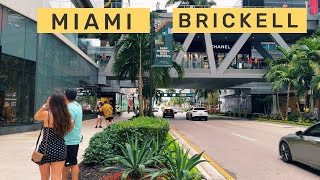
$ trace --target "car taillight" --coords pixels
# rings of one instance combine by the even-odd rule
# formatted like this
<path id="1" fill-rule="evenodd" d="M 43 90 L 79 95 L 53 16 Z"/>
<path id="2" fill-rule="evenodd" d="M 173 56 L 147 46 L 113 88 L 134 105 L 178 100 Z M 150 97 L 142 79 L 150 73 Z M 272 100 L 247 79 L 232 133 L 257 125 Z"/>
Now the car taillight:
<path id="1" fill-rule="evenodd" d="M 194 111 L 192 112 L 196 112 L 198 111 Z"/>
<path id="2" fill-rule="evenodd" d="M 208 112 L 206 109 L 204 112 Z"/>

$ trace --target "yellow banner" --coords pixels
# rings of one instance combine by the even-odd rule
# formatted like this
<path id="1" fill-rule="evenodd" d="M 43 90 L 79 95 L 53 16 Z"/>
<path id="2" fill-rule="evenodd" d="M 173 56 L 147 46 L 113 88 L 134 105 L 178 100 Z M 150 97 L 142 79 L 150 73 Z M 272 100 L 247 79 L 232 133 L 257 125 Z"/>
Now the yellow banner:
<path id="1" fill-rule="evenodd" d="M 147 8 L 79 8 L 39 8 L 38 11 L 38 24 L 37 22 L 38 33 L 150 33 L 150 10 Z"/>
<path id="2" fill-rule="evenodd" d="M 173 10 L 173 33 L 307 33 L 307 8 L 177 8 Z"/>

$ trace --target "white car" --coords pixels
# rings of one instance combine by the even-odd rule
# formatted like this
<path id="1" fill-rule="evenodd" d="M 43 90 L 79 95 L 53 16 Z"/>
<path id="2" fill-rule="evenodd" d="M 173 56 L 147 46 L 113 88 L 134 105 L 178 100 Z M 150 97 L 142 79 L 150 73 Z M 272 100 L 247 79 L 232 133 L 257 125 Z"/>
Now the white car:
<path id="1" fill-rule="evenodd" d="M 186 114 L 186 119 L 188 120 L 190 120 L 188 119 L 193 120 L 197 119 L 202 120 L 202 119 L 206 121 L 208 120 L 208 111 L 203 107 L 194 107 L 190 109 L 189 109 Z"/>

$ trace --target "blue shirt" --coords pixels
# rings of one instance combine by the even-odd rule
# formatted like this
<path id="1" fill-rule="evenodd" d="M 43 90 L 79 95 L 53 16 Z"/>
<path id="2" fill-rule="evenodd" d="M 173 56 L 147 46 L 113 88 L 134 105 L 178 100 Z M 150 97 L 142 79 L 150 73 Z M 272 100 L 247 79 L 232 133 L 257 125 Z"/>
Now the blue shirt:
<path id="1" fill-rule="evenodd" d="M 82 108 L 80 104 L 74 101 L 75 102 L 72 102 L 67 105 L 69 113 L 71 114 L 71 118 L 72 123 L 74 123 L 73 129 L 64 137 L 66 145 L 77 145 L 80 143 L 82 136 L 81 137 L 82 121 L 82 116 L 83 116 L 82 112 Z"/>

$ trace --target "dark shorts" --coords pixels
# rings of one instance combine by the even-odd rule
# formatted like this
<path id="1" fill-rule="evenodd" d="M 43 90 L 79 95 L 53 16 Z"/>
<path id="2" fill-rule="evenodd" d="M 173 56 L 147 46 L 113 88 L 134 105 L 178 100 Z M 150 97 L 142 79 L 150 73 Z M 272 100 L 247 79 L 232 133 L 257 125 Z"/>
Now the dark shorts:
<path id="1" fill-rule="evenodd" d="M 65 162 L 65 166 L 67 167 L 69 166 L 73 166 L 78 164 L 77 159 L 78 151 L 79 147 L 79 143 L 78 145 L 67 145 L 67 158 Z"/>
<path id="2" fill-rule="evenodd" d="M 110 122 L 113 120 L 113 117 L 107 117 L 106 120 Z"/>

